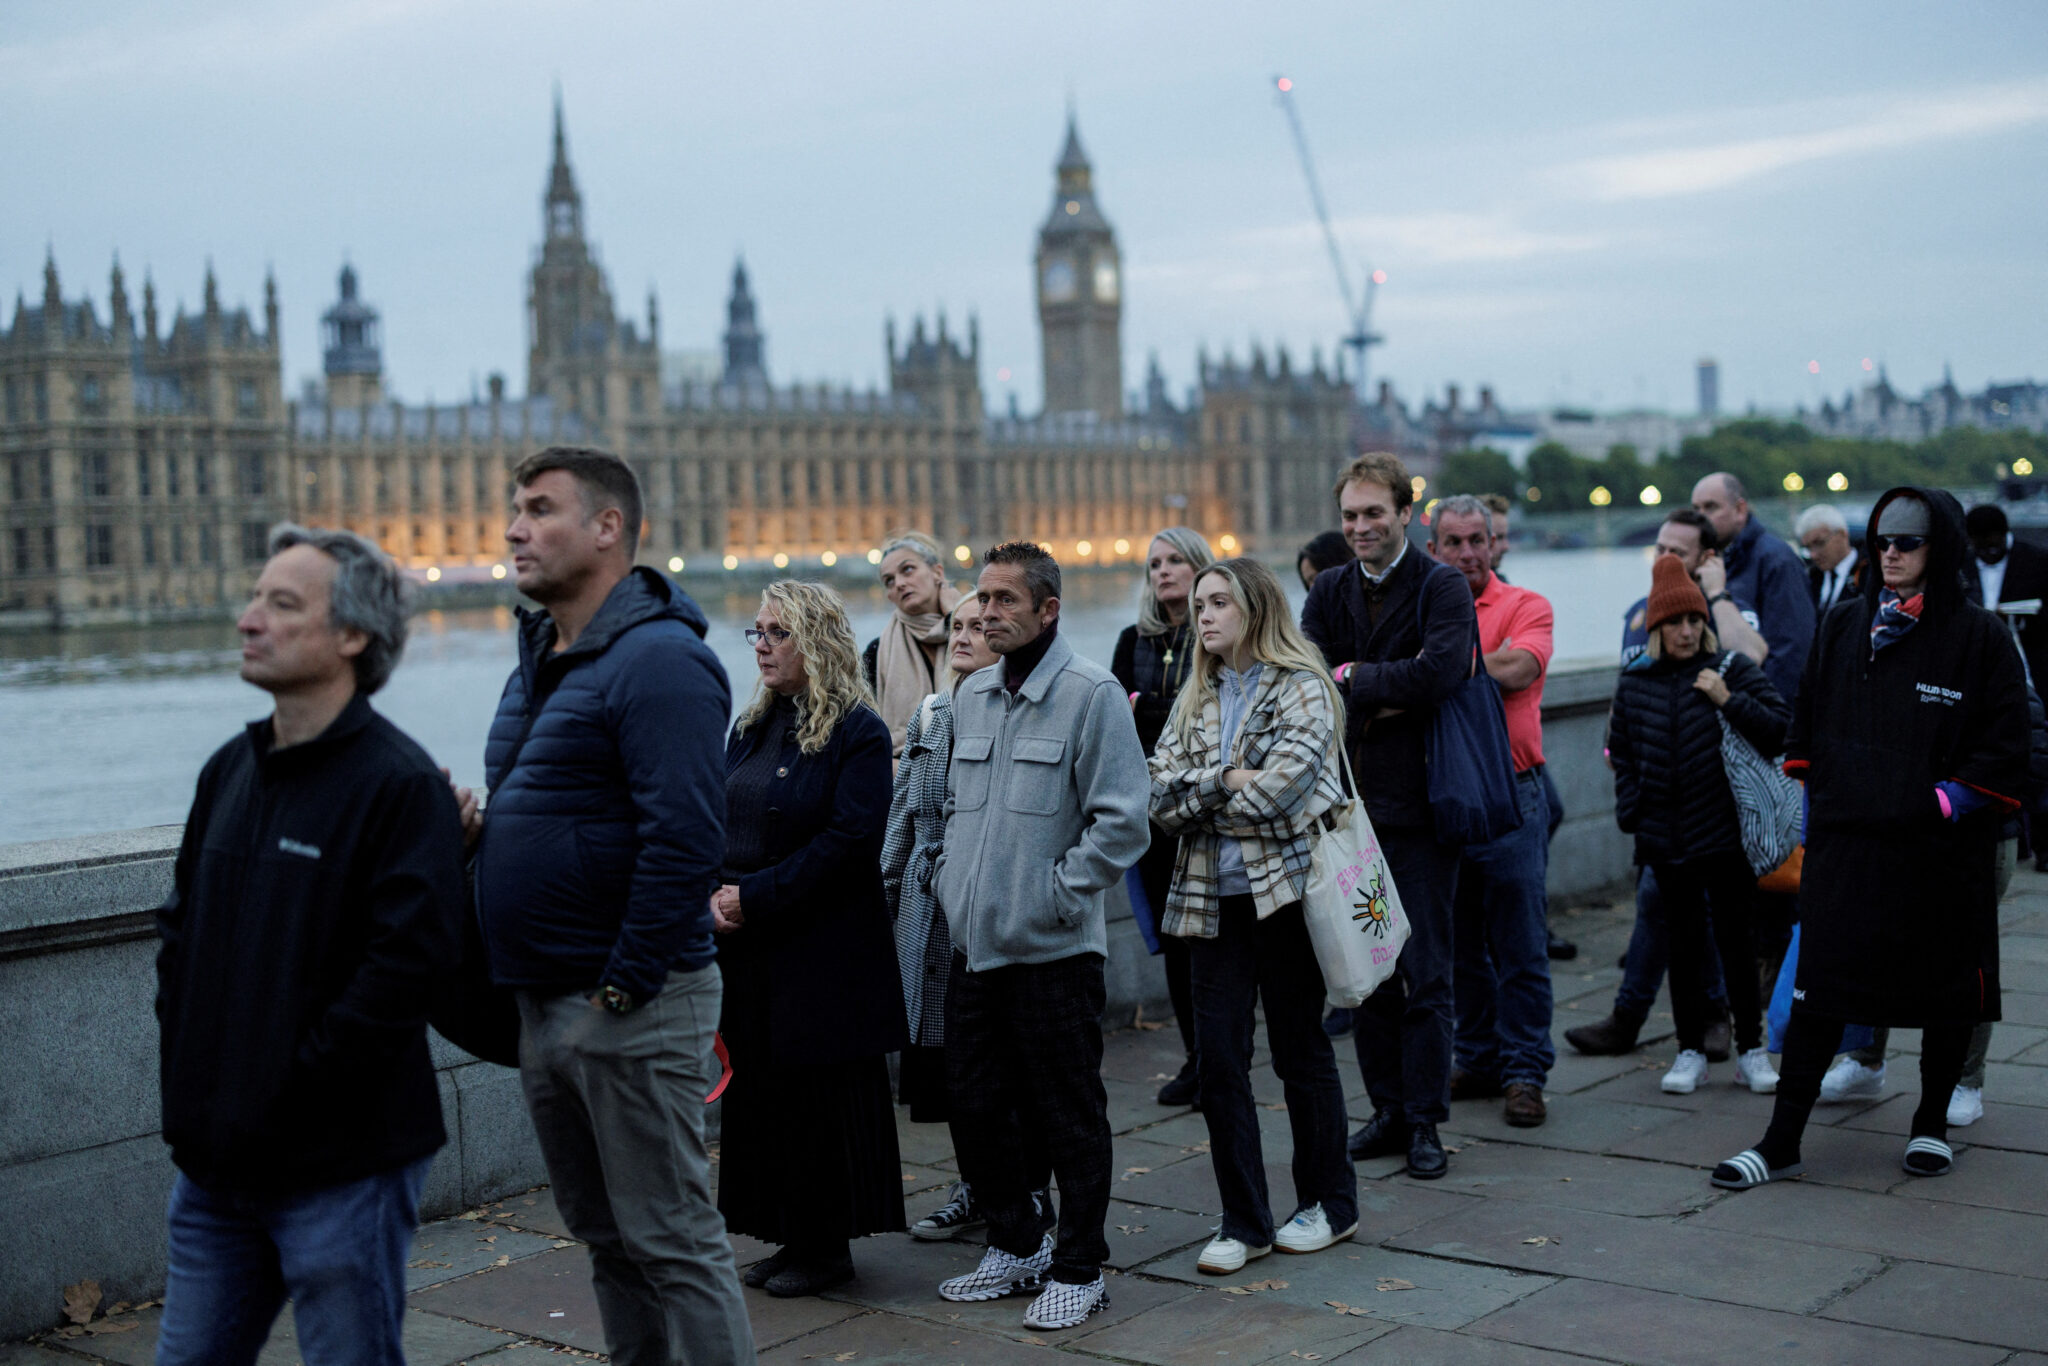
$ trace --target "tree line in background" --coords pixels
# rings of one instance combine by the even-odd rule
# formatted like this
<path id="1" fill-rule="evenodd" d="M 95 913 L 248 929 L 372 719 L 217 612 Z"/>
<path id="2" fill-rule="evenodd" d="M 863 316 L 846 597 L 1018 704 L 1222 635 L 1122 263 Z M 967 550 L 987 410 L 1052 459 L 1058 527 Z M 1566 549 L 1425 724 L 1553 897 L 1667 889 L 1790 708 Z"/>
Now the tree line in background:
<path id="1" fill-rule="evenodd" d="M 1822 501 L 1831 495 L 1871 495 L 1896 485 L 1987 486 L 2010 475 L 2048 474 L 2048 437 L 2026 432 L 1957 428 L 1916 443 L 1818 436 L 1800 423 L 1748 418 L 1723 425 L 1709 435 L 1685 438 L 1678 453 L 1643 461 L 1634 445 L 1615 445 L 1601 460 L 1582 456 L 1553 441 L 1535 447 L 1519 471 L 1503 453 L 1489 448 L 1453 452 L 1445 458 L 1433 495 L 1509 493 L 1531 511 L 1567 511 L 1594 507 L 1687 502 L 1693 483 L 1708 473 L 1727 470 L 1742 480 L 1753 499 L 1791 493 Z"/>

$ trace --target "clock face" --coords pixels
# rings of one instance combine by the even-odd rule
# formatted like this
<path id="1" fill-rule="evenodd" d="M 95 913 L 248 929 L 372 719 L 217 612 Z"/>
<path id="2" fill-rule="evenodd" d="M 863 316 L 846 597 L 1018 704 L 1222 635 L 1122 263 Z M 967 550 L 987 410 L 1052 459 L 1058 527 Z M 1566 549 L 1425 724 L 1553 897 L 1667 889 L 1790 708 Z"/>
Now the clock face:
<path id="1" fill-rule="evenodd" d="M 1118 272 L 1115 259 L 1105 256 L 1097 259 L 1094 268 L 1094 292 L 1097 300 L 1105 303 L 1117 301 L 1118 296 Z"/>
<path id="2" fill-rule="evenodd" d="M 1076 297 L 1076 278 L 1073 262 L 1064 256 L 1056 256 L 1047 261 L 1043 268 L 1041 286 L 1043 297 L 1048 302 L 1069 302 Z"/>

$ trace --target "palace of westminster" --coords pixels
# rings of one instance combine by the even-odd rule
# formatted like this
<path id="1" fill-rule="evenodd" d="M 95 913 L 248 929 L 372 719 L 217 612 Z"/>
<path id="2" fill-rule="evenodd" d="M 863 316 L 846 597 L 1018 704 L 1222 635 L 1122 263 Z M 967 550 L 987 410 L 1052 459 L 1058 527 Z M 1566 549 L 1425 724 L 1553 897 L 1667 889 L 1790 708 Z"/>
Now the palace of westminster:
<path id="1" fill-rule="evenodd" d="M 985 411 L 976 323 L 963 336 L 918 318 L 903 338 L 888 327 L 888 392 L 770 383 L 745 266 L 735 269 L 719 374 L 664 382 L 658 313 L 651 297 L 644 323 L 620 316 L 586 234 L 557 104 L 541 246 L 528 283 L 529 354 L 525 398 L 510 397 L 494 375 L 487 395 L 459 405 L 406 406 L 384 396 L 377 313 L 360 298 L 354 269 L 341 270 L 339 300 L 323 316 L 325 384 L 295 403 L 284 399 L 275 280 L 266 280 L 261 320 L 223 306 L 209 266 L 201 311 L 161 326 L 153 284 L 143 283 L 139 321 L 116 263 L 104 317 L 87 298 L 65 299 L 53 261 L 45 266 L 41 307 L 18 301 L 0 345 L 0 623 L 61 625 L 213 614 L 247 596 L 273 523 L 286 519 L 357 530 L 429 580 L 499 577 L 511 464 L 548 443 L 595 445 L 623 454 L 638 471 L 647 501 L 641 559 L 670 569 L 803 568 L 866 556 L 896 527 L 929 528 L 963 561 L 999 539 L 1026 538 L 1049 544 L 1065 563 L 1137 562 L 1153 529 L 1186 522 L 1228 549 L 1287 550 L 1330 523 L 1329 484 L 1353 451 L 1351 387 L 1341 376 L 1255 350 L 1249 363 L 1199 361 L 1199 386 L 1176 407 L 1154 365 L 1141 396 L 1126 401 L 1120 340 L 1124 264 L 1071 119 L 1035 256 L 1046 400 L 1038 417 Z"/>

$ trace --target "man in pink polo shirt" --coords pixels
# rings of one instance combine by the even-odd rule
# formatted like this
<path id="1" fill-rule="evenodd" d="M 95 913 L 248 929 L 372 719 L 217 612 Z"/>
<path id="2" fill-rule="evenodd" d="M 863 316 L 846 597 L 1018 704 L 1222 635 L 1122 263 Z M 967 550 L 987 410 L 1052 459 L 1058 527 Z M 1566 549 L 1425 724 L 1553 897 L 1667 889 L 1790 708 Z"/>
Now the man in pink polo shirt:
<path id="1" fill-rule="evenodd" d="M 1549 814 L 1544 781 L 1540 707 L 1544 676 L 1552 654 L 1553 609 L 1540 594 L 1504 582 L 1491 570 L 1490 512 L 1478 498 L 1458 495 L 1436 505 L 1430 555 L 1464 576 L 1474 595 L 1483 662 L 1502 692 L 1522 821 L 1518 829 L 1487 843 L 1463 849 L 1454 914 L 1455 1065 L 1450 1086 L 1452 1100 L 1505 1095 L 1504 1119 L 1516 1128 L 1540 1126 L 1547 1116 L 1542 1088 L 1554 1059 L 1547 925 L 1547 855 Z"/>

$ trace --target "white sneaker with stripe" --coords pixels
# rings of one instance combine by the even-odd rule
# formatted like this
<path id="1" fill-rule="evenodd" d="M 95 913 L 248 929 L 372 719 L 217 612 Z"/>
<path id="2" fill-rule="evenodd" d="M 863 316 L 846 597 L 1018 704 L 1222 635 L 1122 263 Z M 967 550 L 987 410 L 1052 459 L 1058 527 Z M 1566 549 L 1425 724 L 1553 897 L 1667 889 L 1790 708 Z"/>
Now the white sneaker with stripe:
<path id="1" fill-rule="evenodd" d="M 1792 1178 L 1803 1174 L 1803 1163 L 1793 1163 L 1781 1168 L 1771 1169 L 1762 1155 L 1756 1149 L 1748 1149 L 1718 1164 L 1711 1175 L 1711 1183 L 1716 1187 L 1733 1190 L 1746 1190 L 1774 1181 Z"/>

